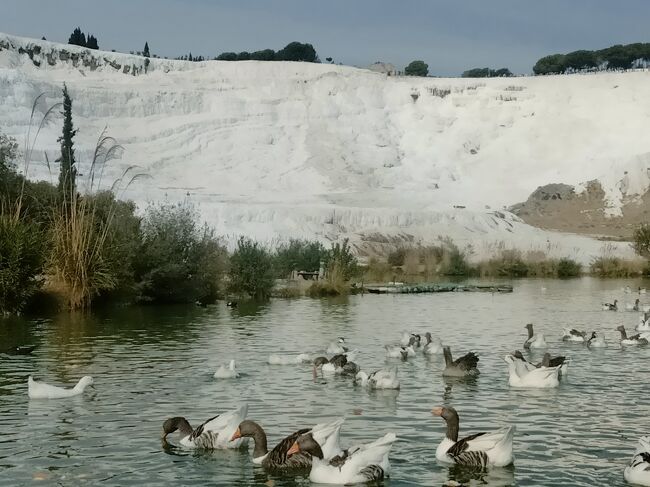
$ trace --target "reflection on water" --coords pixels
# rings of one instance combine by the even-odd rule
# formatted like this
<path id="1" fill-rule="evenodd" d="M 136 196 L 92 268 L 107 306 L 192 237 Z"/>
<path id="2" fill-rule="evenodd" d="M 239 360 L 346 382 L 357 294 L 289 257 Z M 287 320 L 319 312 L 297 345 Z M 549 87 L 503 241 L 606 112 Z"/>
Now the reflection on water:
<path id="1" fill-rule="evenodd" d="M 643 364 L 650 360 L 650 347 L 620 349 L 614 327 L 621 324 L 633 329 L 638 314 L 601 312 L 599 303 L 617 298 L 622 302 L 633 302 L 637 295 L 625 295 L 620 289 L 628 284 L 634 290 L 643 282 L 582 280 L 571 281 L 517 281 L 512 295 L 459 293 L 431 295 L 359 296 L 319 300 L 303 299 L 266 303 L 240 302 L 236 309 L 224 306 L 102 309 L 92 314 L 62 314 L 52 318 L 29 321 L 14 318 L 0 323 L 0 350 L 29 343 L 38 346 L 31 355 L 0 355 L 0 476 L 4 485 L 24 485 L 37 481 L 65 485 L 232 485 L 309 486 L 308 478 L 269 475 L 251 462 L 249 451 L 194 452 L 160 444 L 160 428 L 165 417 L 183 415 L 194 425 L 243 402 L 249 403 L 249 417 L 263 424 L 271 446 L 294 430 L 345 415 L 341 441 L 344 446 L 373 439 L 394 430 L 399 438 L 391 453 L 392 473 L 388 485 L 484 485 L 623 486 L 622 470 L 648 424 L 644 407 L 650 373 Z M 460 414 L 460 436 L 515 424 L 515 468 L 484 471 L 437 464 L 434 450 L 445 434 L 445 422 L 429 413 L 435 405 L 454 405 Z M 270 353 L 321 353 L 338 336 L 344 336 L 349 347 L 359 349 L 358 364 L 365 370 L 397 365 L 402 388 L 398 391 L 369 391 L 342 377 L 313 377 L 311 364 L 280 366 L 266 364 Z M 568 375 L 556 390 L 516 390 L 508 387 L 504 354 L 522 346 L 526 333 L 522 326 L 530 321 L 545 334 L 552 354 L 571 357 Z M 443 356 L 417 356 L 404 363 L 385 358 L 384 344 L 397 343 L 403 330 L 437 334 L 457 357 L 471 350 L 479 354 L 480 377 L 464 379 L 442 377 Z M 29 374 L 52 384 L 71 386 L 84 374 L 95 377 L 95 387 L 79 397 L 49 401 L 28 401 L 26 379 Z M 561 341 L 562 327 L 604 331 L 609 347 L 595 350 Z M 238 380 L 213 380 L 212 375 L 218 366 L 234 358 L 242 375 Z M 543 350 L 527 354 L 530 361 L 540 362 Z M 650 295 L 641 295 L 642 303 L 650 302 Z"/>

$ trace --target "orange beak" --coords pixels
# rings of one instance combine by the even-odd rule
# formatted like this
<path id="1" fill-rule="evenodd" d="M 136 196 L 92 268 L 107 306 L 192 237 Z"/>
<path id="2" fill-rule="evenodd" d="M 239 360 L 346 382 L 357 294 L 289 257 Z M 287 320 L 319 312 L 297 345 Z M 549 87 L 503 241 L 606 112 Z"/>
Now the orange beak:
<path id="1" fill-rule="evenodd" d="M 241 433 L 239 427 L 238 427 L 234 434 L 232 436 L 230 440 L 230 441 L 234 441 L 234 440 L 242 438 L 241 437 Z"/>
<path id="2" fill-rule="evenodd" d="M 441 407 L 436 407 L 432 409 L 431 412 L 434 416 L 442 416 L 443 410 L 443 408 Z"/>
<path id="3" fill-rule="evenodd" d="M 297 442 L 294 442 L 290 449 L 288 450 L 287 455 L 288 456 L 290 456 L 301 451 L 299 446 Z"/>

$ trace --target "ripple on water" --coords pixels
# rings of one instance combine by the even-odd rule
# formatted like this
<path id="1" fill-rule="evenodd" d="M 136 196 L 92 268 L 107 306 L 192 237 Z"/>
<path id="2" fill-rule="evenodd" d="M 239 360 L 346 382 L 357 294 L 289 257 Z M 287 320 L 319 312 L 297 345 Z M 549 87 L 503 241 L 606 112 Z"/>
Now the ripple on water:
<path id="1" fill-rule="evenodd" d="M 10 345 L 29 342 L 39 345 L 31 356 L 0 356 L 0 476 L 14 486 L 41 480 L 64 485 L 172 485 L 191 484 L 300 486 L 309 484 L 308 479 L 271 476 L 251 464 L 249 451 L 194 452 L 162 447 L 159 435 L 165 417 L 184 414 L 194 426 L 215 414 L 247 401 L 250 417 L 266 428 L 271 446 L 296 429 L 341 416 L 347 417 L 341 436 L 344 444 L 371 440 L 393 430 L 399 438 L 391 453 L 393 469 L 390 486 L 441 485 L 452 479 L 470 485 L 623 486 L 622 472 L 639 436 L 648 432 L 645 405 L 650 349 L 619 349 L 614 328 L 621 323 L 634 327 L 637 314 L 599 312 L 600 302 L 617 298 L 625 300 L 620 288 L 633 282 L 582 280 L 574 281 L 516 281 L 513 295 L 457 293 L 435 295 L 357 296 L 344 299 L 275 301 L 262 307 L 241 303 L 239 308 L 138 308 L 103 311 L 93 316 L 67 315 L 31 322 L 15 320 L 0 329 L 0 343 Z M 456 406 L 461 418 L 461 435 L 515 424 L 515 468 L 479 472 L 436 463 L 435 449 L 445 432 L 444 422 L 430 413 L 432 407 L 440 404 Z M 339 335 L 360 352 L 357 362 L 366 370 L 397 364 L 402 385 L 401 391 L 368 391 L 340 377 L 313 379 L 310 364 L 279 366 L 266 364 L 270 353 L 322 352 Z M 516 390 L 508 387 L 503 354 L 523 345 L 527 321 L 545 333 L 551 352 L 572 358 L 568 376 L 557 390 Z M 476 380 L 442 379 L 443 356 L 417 357 L 405 363 L 385 358 L 384 344 L 398 342 L 402 330 L 430 331 L 451 346 L 455 357 L 472 350 L 479 354 L 481 374 Z M 28 374 L 55 384 L 73 384 L 83 375 L 94 375 L 96 388 L 79 397 L 53 401 L 28 401 L 25 382 Z M 609 348 L 590 351 L 585 346 L 561 342 L 561 329 L 567 326 L 606 332 Z M 218 366 L 234 358 L 242 375 L 238 380 L 216 380 L 211 377 Z M 541 361 L 542 350 L 529 355 L 532 361 Z"/>

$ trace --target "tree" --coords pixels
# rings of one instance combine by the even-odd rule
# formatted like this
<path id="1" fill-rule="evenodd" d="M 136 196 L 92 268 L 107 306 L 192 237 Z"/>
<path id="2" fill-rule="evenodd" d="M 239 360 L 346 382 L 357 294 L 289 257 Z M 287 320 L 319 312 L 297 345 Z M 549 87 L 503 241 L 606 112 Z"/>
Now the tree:
<path id="1" fill-rule="evenodd" d="M 635 230 L 633 236 L 633 247 L 636 253 L 641 256 L 645 258 L 650 258 L 650 224 L 640 224 Z"/>
<path id="2" fill-rule="evenodd" d="M 237 53 L 231 52 L 225 52 L 216 57 L 217 60 L 226 61 L 236 61 L 237 59 Z"/>
<path id="3" fill-rule="evenodd" d="M 266 61 L 274 61 L 276 56 L 276 52 L 271 49 L 265 49 L 258 51 L 253 52 L 249 55 L 251 60 Z M 230 60 L 229 58 L 224 60 Z M 227 52 L 223 54 L 228 54 Z"/>
<path id="4" fill-rule="evenodd" d="M 313 46 L 308 43 L 295 42 L 290 43 L 281 50 L 277 52 L 276 59 L 280 61 L 290 61 L 313 62 L 320 62 Z"/>
<path id="5" fill-rule="evenodd" d="M 414 60 L 406 67 L 404 73 L 408 76 L 428 76 L 428 65 L 421 60 Z"/>
<path id="6" fill-rule="evenodd" d="M 537 75 L 556 74 L 563 73 L 566 69 L 566 56 L 562 54 L 554 54 L 552 55 L 546 56 L 539 59 L 533 68 L 533 72 Z"/>
<path id="7" fill-rule="evenodd" d="M 332 63 L 333 62 L 333 58 L 331 57 L 326 57 L 326 61 L 329 63 Z"/>
<path id="8" fill-rule="evenodd" d="M 61 145 L 61 157 L 56 161 L 60 163 L 59 186 L 59 190 L 64 202 L 70 202 L 76 190 L 76 172 L 73 139 L 77 131 L 74 129 L 72 119 L 72 101 L 69 95 L 66 85 L 64 83 L 63 94 L 63 115 L 64 119 L 62 136 L 57 140 Z"/>
<path id="9" fill-rule="evenodd" d="M 262 299 L 268 298 L 274 285 L 273 268 L 273 261 L 270 252 L 258 243 L 246 238 L 242 237 L 238 240 L 237 248 L 231 257 L 230 262 L 230 291 L 237 293 L 247 293 L 251 298 Z"/>
<path id="10" fill-rule="evenodd" d="M 567 68 L 571 68 L 575 70 L 581 70 L 596 67 L 598 63 L 597 62 L 595 54 L 593 51 L 583 50 L 579 50 L 566 54 L 565 58 L 566 66 Z"/>
<path id="11" fill-rule="evenodd" d="M 243 51 L 244 52 L 240 52 L 237 56 L 237 61 L 250 60 L 251 58 L 251 56 L 249 52 Z"/>
<path id="12" fill-rule="evenodd" d="M 15 139 L 4 134 L 0 133 L 0 181 L 4 181 L 7 172 L 15 170 L 15 160 L 18 154 L 18 145 Z"/>
<path id="13" fill-rule="evenodd" d="M 99 48 L 97 38 L 93 35 L 89 34 L 87 39 L 86 46 L 87 48 L 98 50 Z"/>
<path id="14" fill-rule="evenodd" d="M 81 31 L 80 27 L 76 27 L 78 28 L 75 28 L 72 34 L 70 35 L 68 43 L 72 45 L 76 45 L 85 47 L 86 45 L 86 41 L 85 34 Z"/>
<path id="15" fill-rule="evenodd" d="M 148 44 L 148 42 L 145 42 L 145 45 L 143 51 L 143 56 L 148 57 L 150 57 L 150 52 Z"/>

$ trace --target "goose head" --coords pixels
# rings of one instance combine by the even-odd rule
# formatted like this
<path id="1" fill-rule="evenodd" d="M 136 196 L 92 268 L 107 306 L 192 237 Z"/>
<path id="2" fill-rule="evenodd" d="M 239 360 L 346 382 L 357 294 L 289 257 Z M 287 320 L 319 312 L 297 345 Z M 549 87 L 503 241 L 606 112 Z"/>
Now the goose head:
<path id="1" fill-rule="evenodd" d="M 426 340 L 427 338 L 427 344 L 431 343 L 432 341 L 432 336 L 430 332 L 426 332 L 425 335 Z"/>
<path id="2" fill-rule="evenodd" d="M 78 389 L 84 390 L 85 388 L 89 386 L 93 386 L 94 382 L 93 378 L 90 376 L 83 376 L 79 381 L 75 387 Z"/>
<path id="3" fill-rule="evenodd" d="M 344 344 L 345 342 L 345 338 L 343 337 L 338 337 L 338 340 L 337 340 L 339 344 Z"/>
<path id="4" fill-rule="evenodd" d="M 173 433 L 179 429 L 185 435 L 190 434 L 192 430 L 187 420 L 183 417 L 173 417 L 168 419 L 163 423 L 161 439 L 165 442 L 168 435 Z"/>
<path id="5" fill-rule="evenodd" d="M 524 328 L 527 329 L 529 338 L 532 338 L 533 334 L 533 324 L 531 323 L 527 323 Z"/>
<path id="6" fill-rule="evenodd" d="M 404 362 L 405 361 L 408 359 L 408 351 L 405 347 L 401 347 L 400 350 L 401 358 Z"/>
<path id="7" fill-rule="evenodd" d="M 308 453 L 314 457 L 322 460 L 325 457 L 320 446 L 316 440 L 315 440 L 310 432 L 306 434 L 302 435 L 295 441 L 291 447 L 287 452 L 288 457 L 294 454 L 301 452 Z"/>
<path id="8" fill-rule="evenodd" d="M 523 355 L 519 350 L 515 350 L 511 355 L 515 358 L 519 359 L 520 360 L 525 360 L 525 359 Z"/>

